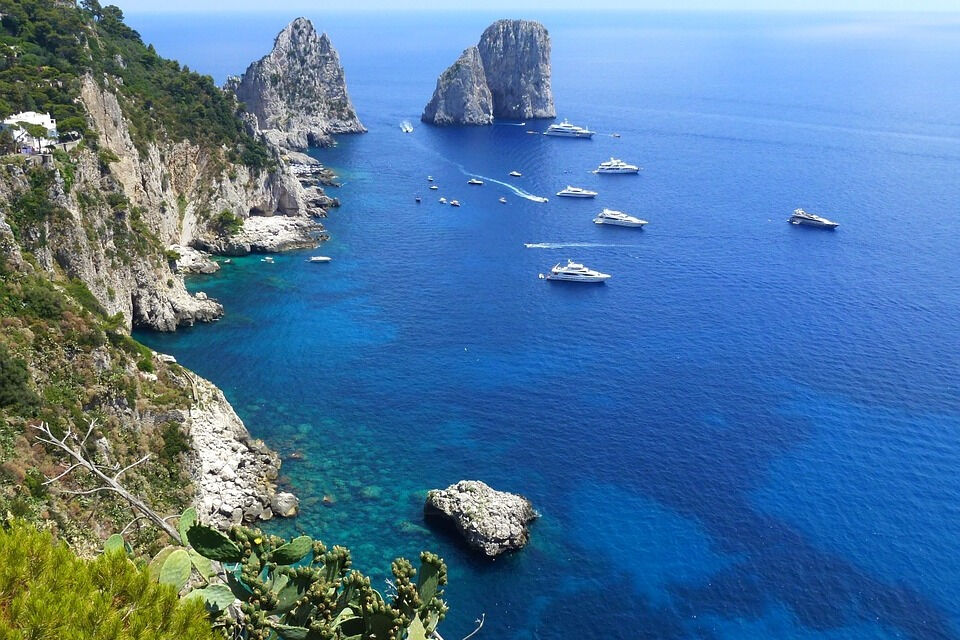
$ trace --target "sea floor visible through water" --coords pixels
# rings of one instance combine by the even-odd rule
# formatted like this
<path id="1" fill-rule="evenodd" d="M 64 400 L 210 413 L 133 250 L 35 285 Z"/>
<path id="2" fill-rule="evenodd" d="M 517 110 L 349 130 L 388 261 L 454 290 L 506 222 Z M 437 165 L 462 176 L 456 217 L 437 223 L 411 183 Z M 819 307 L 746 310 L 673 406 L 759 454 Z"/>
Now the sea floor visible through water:
<path id="1" fill-rule="evenodd" d="M 559 115 L 599 132 L 591 141 L 536 136 L 550 121 L 502 122 L 483 128 L 432 128 L 417 121 L 438 76 L 495 16 L 482 14 L 308 14 L 339 50 L 354 104 L 370 133 L 340 138 L 335 148 L 310 151 L 341 177 L 340 206 L 325 221 L 332 238 L 315 252 L 235 258 L 216 275 L 192 278 L 190 286 L 222 301 L 227 315 L 215 325 L 137 337 L 219 384 L 253 433 L 284 455 L 283 481 L 302 497 L 301 517 L 269 526 L 285 534 L 302 531 L 353 550 L 355 567 L 383 580 L 393 557 L 434 549 L 449 563 L 451 614 L 440 629 L 446 638 L 461 638 L 486 614 L 482 637 L 524 640 L 572 638 L 943 638 L 960 636 L 960 179 L 960 17 L 895 14 L 544 14 L 553 44 L 553 81 Z M 424 492 L 468 477 L 528 496 L 542 514 L 526 550 L 490 562 L 422 520 Z M 221 81 L 270 49 L 272 38 L 294 15 L 133 16 L 131 22 L 157 50 Z M 602 286 L 547 283 L 536 276 L 570 257 L 614 276 Z M 594 225 L 591 218 L 605 206 L 649 220 L 644 230 Z M 786 220 L 798 206 L 841 222 L 835 233 L 792 226 Z M 597 176 L 590 171 L 612 155 L 644 167 L 638 176 Z M 567 200 L 553 195 L 567 184 L 598 190 L 597 200 Z M 316 252 L 333 258 L 327 265 L 306 262 Z M 440 196 L 461 200 L 459 210 L 436 202 Z"/>

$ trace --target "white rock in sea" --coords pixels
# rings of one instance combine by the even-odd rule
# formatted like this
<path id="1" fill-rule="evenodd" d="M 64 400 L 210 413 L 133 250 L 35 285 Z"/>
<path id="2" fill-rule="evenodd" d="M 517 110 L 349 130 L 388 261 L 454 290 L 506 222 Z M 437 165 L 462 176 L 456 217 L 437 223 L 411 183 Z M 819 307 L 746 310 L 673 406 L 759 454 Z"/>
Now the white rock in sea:
<path id="1" fill-rule="evenodd" d="M 299 500 L 295 495 L 285 492 L 279 492 L 273 496 L 270 503 L 270 507 L 274 515 L 282 517 L 292 517 L 296 515 L 299 509 Z"/>
<path id="2" fill-rule="evenodd" d="M 522 20 L 498 20 L 484 31 L 478 44 L 465 50 L 458 60 L 439 76 L 433 96 L 425 108 L 420 120 L 437 125 L 490 125 L 494 118 L 518 119 L 555 117 L 556 113 L 551 89 L 550 40 L 546 29 L 538 22 Z"/>
<path id="3" fill-rule="evenodd" d="M 271 53 L 249 66 L 243 76 L 229 80 L 227 86 L 256 118 L 260 129 L 268 139 L 280 146 L 295 150 L 332 144 L 334 134 L 366 132 L 359 120 L 347 92 L 344 72 L 337 52 L 326 34 L 318 34 L 311 21 L 302 17 L 296 19 L 279 33 Z"/>
<path id="4" fill-rule="evenodd" d="M 439 517 L 452 524 L 471 546 L 481 551 L 490 558 L 505 552 L 519 549 L 526 545 L 529 539 L 529 523 L 540 515 L 534 509 L 531 502 L 523 496 L 494 490 L 483 482 L 463 480 L 443 490 L 432 490 L 428 492 L 424 510 L 426 518 L 430 519 Z"/>

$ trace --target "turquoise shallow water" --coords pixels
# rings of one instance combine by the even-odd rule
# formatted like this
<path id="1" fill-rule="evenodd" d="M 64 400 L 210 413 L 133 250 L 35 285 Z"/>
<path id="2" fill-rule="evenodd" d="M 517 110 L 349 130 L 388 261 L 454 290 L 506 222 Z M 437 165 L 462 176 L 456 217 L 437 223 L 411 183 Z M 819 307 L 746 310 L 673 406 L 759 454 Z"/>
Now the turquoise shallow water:
<path id="1" fill-rule="evenodd" d="M 547 122 L 442 131 L 416 122 L 438 73 L 477 37 L 491 15 L 311 15 L 341 51 L 353 100 L 370 132 L 314 154 L 342 176 L 341 207 L 326 221 L 333 238 L 319 252 L 334 257 L 329 265 L 306 264 L 307 251 L 282 255 L 271 265 L 246 257 L 190 284 L 223 301 L 228 315 L 216 325 L 139 338 L 220 384 L 252 431 L 285 455 L 285 481 L 304 498 L 301 518 L 271 526 L 288 534 L 298 529 L 353 549 L 357 565 L 381 578 L 395 555 L 437 549 L 450 564 L 448 638 L 460 637 L 486 612 L 485 635 L 500 638 L 946 638 L 960 634 L 960 440 L 960 242 L 960 21 L 957 17 L 665 14 L 540 16 L 553 36 L 555 91 L 560 114 L 606 134 L 587 142 L 527 135 Z M 447 534 L 425 528 L 421 510 L 424 491 L 471 477 L 529 496 L 543 514 L 525 551 L 492 563 L 475 557 Z M 134 17 L 133 24 L 162 52 L 221 79 L 264 51 L 288 16 Z M 615 275 L 604 287 L 571 287 L 542 282 L 536 275 L 569 256 Z M 651 221 L 642 232 L 595 226 L 589 220 L 602 205 L 623 209 Z M 835 234 L 792 228 L 785 219 L 799 205 L 840 221 Z M 645 167 L 639 177 L 594 176 L 587 171 L 612 154 Z M 515 186 L 551 200 L 539 205 L 494 182 L 469 188 L 466 173 L 508 182 L 511 168 L 525 173 Z M 569 183 L 601 191 L 595 202 L 557 200 L 552 194 Z M 464 202 L 459 210 L 435 203 L 440 194 Z M 415 122 L 412 136 L 399 132 L 403 118 Z M 439 192 L 427 191 L 426 174 L 436 177 Z"/>

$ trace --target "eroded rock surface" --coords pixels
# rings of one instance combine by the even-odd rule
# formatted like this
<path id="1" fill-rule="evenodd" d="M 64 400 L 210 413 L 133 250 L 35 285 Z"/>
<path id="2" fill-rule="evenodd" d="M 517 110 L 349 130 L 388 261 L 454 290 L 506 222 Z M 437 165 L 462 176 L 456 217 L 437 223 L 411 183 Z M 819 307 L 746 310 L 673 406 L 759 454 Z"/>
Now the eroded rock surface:
<path id="1" fill-rule="evenodd" d="M 495 490 L 480 481 L 463 480 L 442 490 L 432 490 L 428 493 L 425 506 L 425 518 L 441 518 L 453 525 L 471 546 L 491 557 L 510 551 L 521 549 L 529 540 L 528 524 L 538 516 L 530 501 L 523 496 Z"/>

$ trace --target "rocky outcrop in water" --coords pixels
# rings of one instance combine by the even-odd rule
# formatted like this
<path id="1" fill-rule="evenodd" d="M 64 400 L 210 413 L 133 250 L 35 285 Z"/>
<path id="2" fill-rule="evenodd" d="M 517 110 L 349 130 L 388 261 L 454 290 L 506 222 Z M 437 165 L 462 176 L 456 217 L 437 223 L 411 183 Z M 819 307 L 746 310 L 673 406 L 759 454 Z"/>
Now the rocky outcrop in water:
<path id="1" fill-rule="evenodd" d="M 493 103 L 478 49 L 475 45 L 465 50 L 457 61 L 442 74 L 437 82 L 437 87 L 421 118 L 423 121 L 438 125 L 466 124 L 471 125 L 484 125 L 493 123 Z"/>
<path id="2" fill-rule="evenodd" d="M 425 517 L 432 519 L 439 518 L 453 525 L 471 546 L 491 557 L 510 551 L 521 549 L 529 540 L 528 524 L 538 516 L 530 501 L 523 496 L 494 490 L 483 482 L 464 480 L 450 486 L 446 490 L 429 490 L 425 505 Z"/>
<path id="3" fill-rule="evenodd" d="M 555 117 L 556 113 L 551 89 L 550 40 L 546 29 L 538 22 L 522 20 L 499 20 L 488 27 L 482 35 L 478 44 L 465 50 L 459 59 L 440 76 L 433 95 L 420 120 L 438 125 L 462 124 L 473 125 L 491 124 L 494 118 L 517 119 Z"/>
<path id="4" fill-rule="evenodd" d="M 258 127 L 272 143 L 292 149 L 304 149 L 310 146 L 326 146 L 332 144 L 332 135 L 367 131 L 359 120 L 348 95 L 344 72 L 338 55 L 326 33 L 318 34 L 311 21 L 305 18 L 297 18 L 278 35 L 271 53 L 250 65 L 242 77 L 229 79 L 227 86 L 256 118 Z"/>

